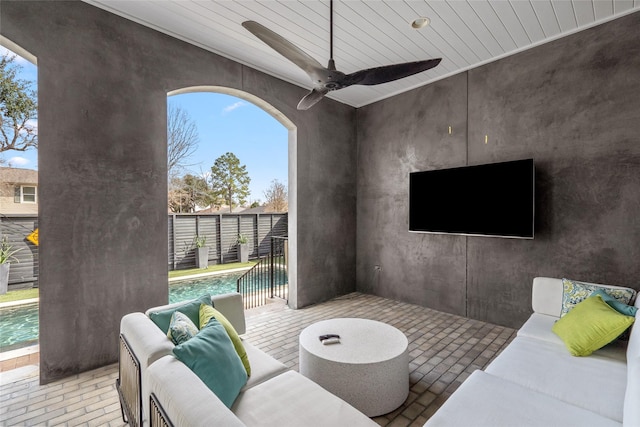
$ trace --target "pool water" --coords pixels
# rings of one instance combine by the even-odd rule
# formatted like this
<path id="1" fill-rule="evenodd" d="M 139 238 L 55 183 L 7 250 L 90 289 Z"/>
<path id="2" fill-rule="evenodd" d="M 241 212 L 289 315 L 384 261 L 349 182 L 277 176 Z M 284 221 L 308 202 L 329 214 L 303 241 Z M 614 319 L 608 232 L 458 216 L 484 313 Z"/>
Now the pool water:
<path id="1" fill-rule="evenodd" d="M 38 318 L 38 303 L 37 302 L 0 309 L 0 352 L 7 351 L 37 343 L 39 327 Z"/>
<path id="2" fill-rule="evenodd" d="M 232 292 L 236 292 L 237 288 L 237 279 L 241 276 L 243 272 L 237 273 L 211 276 L 198 279 L 194 279 L 182 281 L 172 282 L 169 286 L 169 303 L 184 301 L 195 299 L 207 293 L 214 295 L 222 294 Z"/>
<path id="3" fill-rule="evenodd" d="M 38 319 L 38 302 L 0 309 L 0 352 L 8 351 L 38 343 L 39 324 Z M 237 280 L 243 272 L 218 275 L 192 280 L 173 282 L 169 285 L 169 303 L 173 303 L 197 298 L 206 293 L 213 295 L 235 292 L 237 288 Z"/>

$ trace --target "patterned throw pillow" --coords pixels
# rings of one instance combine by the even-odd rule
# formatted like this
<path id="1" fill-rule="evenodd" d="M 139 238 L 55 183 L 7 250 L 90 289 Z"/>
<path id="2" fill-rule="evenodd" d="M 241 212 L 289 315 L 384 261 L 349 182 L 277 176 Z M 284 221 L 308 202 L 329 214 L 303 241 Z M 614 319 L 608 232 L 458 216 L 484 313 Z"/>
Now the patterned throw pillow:
<path id="1" fill-rule="evenodd" d="M 601 289 L 609 295 L 624 304 L 629 304 L 633 299 L 636 293 L 635 290 L 628 288 L 609 288 L 567 279 L 563 278 L 563 294 L 561 316 L 562 317 L 568 313 L 574 306 L 587 298 L 595 291 Z"/>
<path id="2" fill-rule="evenodd" d="M 166 336 L 176 345 L 178 345 L 194 337 L 199 331 L 195 324 L 190 320 L 188 316 L 179 311 L 175 311 L 172 316 L 170 322 L 169 329 Z"/>

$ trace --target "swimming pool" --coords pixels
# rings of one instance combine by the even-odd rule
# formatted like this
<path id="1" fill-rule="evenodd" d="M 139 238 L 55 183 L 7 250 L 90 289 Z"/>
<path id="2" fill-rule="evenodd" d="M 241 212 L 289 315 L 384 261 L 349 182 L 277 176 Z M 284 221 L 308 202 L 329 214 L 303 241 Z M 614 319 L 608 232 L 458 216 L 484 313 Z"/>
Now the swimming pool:
<path id="1" fill-rule="evenodd" d="M 37 344 L 39 327 L 38 318 L 38 302 L 31 303 L 0 309 L 0 352 L 8 351 L 30 345 Z"/>
<path id="2" fill-rule="evenodd" d="M 38 303 L 32 303 L 0 309 L 0 352 L 5 352 L 30 345 L 37 344 L 39 328 L 38 315 Z M 241 271 L 233 273 L 223 274 L 188 280 L 173 282 L 169 284 L 169 303 L 178 302 L 193 299 L 207 293 L 214 295 L 237 291 L 237 279 L 244 273 Z"/>

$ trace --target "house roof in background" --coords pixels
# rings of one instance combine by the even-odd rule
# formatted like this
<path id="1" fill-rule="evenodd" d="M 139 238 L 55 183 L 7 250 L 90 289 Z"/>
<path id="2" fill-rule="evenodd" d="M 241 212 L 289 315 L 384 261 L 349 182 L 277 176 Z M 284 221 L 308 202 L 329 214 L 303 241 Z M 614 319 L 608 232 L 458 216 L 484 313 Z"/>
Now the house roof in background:
<path id="1" fill-rule="evenodd" d="M 37 185 L 38 181 L 38 171 L 36 170 L 18 168 L 6 167 L 0 167 L 0 183 L 17 184 L 32 184 Z"/>
<path id="2" fill-rule="evenodd" d="M 573 33 L 639 10 L 640 0 L 550 0 L 542 1 L 508 0 L 438 1 L 428 0 L 335 0 L 334 5 L 334 56 L 338 70 L 348 73 L 363 69 L 398 63 L 443 57 L 441 64 L 434 69 L 397 81 L 375 86 L 353 86 L 329 93 L 328 97 L 355 107 L 360 107 Z M 311 82 L 304 72 L 255 37 L 240 25 L 243 21 L 254 20 L 283 36 L 324 65 L 329 59 L 329 1 L 307 0 L 303 1 L 139 0 L 83 0 L 91 4 L 302 87 L 310 90 Z M 418 17 L 429 17 L 431 24 L 419 30 L 412 28 L 411 23 Z"/>

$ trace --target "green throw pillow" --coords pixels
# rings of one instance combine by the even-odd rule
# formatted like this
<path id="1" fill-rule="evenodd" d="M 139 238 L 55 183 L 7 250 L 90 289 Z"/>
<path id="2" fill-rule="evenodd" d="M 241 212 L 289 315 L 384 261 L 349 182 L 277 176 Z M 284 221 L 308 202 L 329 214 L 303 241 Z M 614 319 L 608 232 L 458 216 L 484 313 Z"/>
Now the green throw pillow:
<path id="1" fill-rule="evenodd" d="M 571 354 L 575 356 L 587 356 L 614 340 L 634 322 L 635 318 L 618 313 L 605 302 L 599 294 L 586 299 L 579 303 L 570 311 L 553 325 L 552 330 L 560 337 Z"/>
<path id="2" fill-rule="evenodd" d="M 192 370 L 203 382 L 227 407 L 231 408 L 240 391 L 247 381 L 247 374 L 241 361 L 224 327 L 215 320 L 208 323 L 197 335 L 185 342 L 173 348 L 173 352 L 175 356 Z"/>
<path id="3" fill-rule="evenodd" d="M 164 310 L 149 313 L 150 319 L 166 334 L 168 331 L 172 315 L 175 311 L 179 311 L 187 315 L 187 316 L 195 325 L 199 325 L 199 309 L 201 304 L 206 304 L 210 306 L 212 305 L 210 294 L 206 294 L 193 301 L 187 302 L 179 306 Z"/>
<path id="4" fill-rule="evenodd" d="M 198 327 L 183 313 L 179 311 L 175 311 L 171 318 L 169 329 L 166 336 L 176 345 L 180 344 L 194 337 L 199 331 Z"/>
<path id="5" fill-rule="evenodd" d="M 243 344 L 237 332 L 228 319 L 217 310 L 210 306 L 203 304 L 200 307 L 200 313 L 199 324 L 201 329 L 207 325 L 211 318 L 216 320 L 222 324 L 233 343 L 234 347 L 244 366 L 247 374 L 249 377 L 251 374 L 251 369 L 249 359 Z"/>

